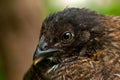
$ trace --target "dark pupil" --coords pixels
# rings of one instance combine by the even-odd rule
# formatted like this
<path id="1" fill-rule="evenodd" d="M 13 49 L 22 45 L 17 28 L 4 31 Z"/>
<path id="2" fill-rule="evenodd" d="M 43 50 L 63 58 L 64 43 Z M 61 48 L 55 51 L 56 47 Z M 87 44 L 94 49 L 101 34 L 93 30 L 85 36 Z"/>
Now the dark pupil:
<path id="1" fill-rule="evenodd" d="M 63 39 L 69 39 L 70 37 L 70 33 L 66 33 L 63 35 Z"/>

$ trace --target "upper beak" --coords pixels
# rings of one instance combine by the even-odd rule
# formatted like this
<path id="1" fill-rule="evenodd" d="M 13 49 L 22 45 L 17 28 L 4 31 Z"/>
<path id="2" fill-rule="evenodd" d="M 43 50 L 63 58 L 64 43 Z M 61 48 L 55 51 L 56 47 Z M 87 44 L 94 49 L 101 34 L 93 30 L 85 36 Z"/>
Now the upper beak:
<path id="1" fill-rule="evenodd" d="M 41 61 L 45 58 L 51 56 L 55 53 L 61 51 L 57 49 L 48 48 L 48 44 L 44 41 L 44 36 L 42 36 L 39 44 L 37 47 L 33 57 L 33 63 L 35 64 Z M 47 48 L 46 49 L 46 47 L 47 47 Z"/>

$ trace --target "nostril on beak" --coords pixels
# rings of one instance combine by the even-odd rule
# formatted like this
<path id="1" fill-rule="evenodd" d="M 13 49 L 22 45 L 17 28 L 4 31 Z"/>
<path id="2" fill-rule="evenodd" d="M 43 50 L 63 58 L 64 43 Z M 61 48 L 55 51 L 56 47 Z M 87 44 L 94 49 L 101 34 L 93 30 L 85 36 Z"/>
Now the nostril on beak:
<path id="1" fill-rule="evenodd" d="M 41 44 L 41 50 L 43 50 L 43 51 L 48 49 L 48 44 L 45 42 Z"/>

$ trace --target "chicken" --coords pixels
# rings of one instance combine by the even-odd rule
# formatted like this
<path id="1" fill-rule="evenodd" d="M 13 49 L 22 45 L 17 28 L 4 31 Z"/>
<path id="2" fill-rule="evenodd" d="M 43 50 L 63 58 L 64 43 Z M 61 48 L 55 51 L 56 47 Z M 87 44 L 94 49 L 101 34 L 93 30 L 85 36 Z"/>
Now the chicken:
<path id="1" fill-rule="evenodd" d="M 42 25 L 40 36 L 40 39 L 33 57 L 33 63 L 30 68 L 25 75 L 23 80 L 120 80 L 120 17 L 118 16 L 108 16 L 102 15 L 90 10 L 82 8 L 83 9 L 77 8 L 67 8 L 62 11 L 49 15 L 44 21 Z"/>

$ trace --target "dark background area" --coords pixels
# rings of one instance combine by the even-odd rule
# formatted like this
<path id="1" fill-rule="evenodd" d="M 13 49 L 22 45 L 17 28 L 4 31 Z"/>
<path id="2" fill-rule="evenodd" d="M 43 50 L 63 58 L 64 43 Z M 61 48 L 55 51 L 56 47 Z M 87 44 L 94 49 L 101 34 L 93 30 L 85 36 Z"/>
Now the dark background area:
<path id="1" fill-rule="evenodd" d="M 97 13 L 103 14 L 106 15 L 112 15 L 119 16 L 120 14 L 120 0 L 1 0 L 0 3 L 0 80 L 22 80 L 22 78 L 24 74 L 30 66 L 32 63 L 32 57 L 36 47 L 38 41 L 40 30 L 41 25 L 44 18 L 50 14 L 57 11 L 62 10 L 65 8 L 72 7 L 86 8 L 97 11 Z"/>

